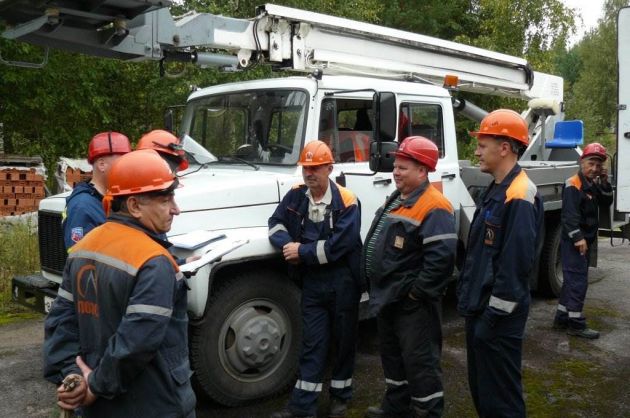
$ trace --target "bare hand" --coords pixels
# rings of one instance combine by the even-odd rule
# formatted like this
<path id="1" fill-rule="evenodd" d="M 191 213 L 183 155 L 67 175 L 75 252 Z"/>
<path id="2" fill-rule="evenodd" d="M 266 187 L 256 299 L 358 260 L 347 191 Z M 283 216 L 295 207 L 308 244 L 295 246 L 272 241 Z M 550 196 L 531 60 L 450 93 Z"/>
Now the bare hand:
<path id="1" fill-rule="evenodd" d="M 299 255 L 299 251 L 300 243 L 295 242 L 291 242 L 284 245 L 283 250 L 283 255 L 286 261 L 293 264 L 298 264 L 300 261 Z"/>
<path id="2" fill-rule="evenodd" d="M 197 255 L 193 255 L 195 256 L 190 256 L 185 259 L 185 263 L 187 264 L 197 260 L 201 258 L 201 256 Z"/>
<path id="3" fill-rule="evenodd" d="M 58 406 L 63 409 L 68 410 L 73 410 L 79 407 L 83 402 L 85 397 L 87 385 L 83 377 L 77 374 L 71 374 L 66 377 L 61 385 L 57 389 Z"/>
<path id="4" fill-rule="evenodd" d="M 82 405 L 89 406 L 95 401 L 97 397 L 91 391 L 87 382 L 89 382 L 89 377 L 92 371 L 86 363 L 82 360 L 80 356 L 76 356 L 76 363 L 81 370 L 83 377 L 84 382 L 86 382 L 85 397 Z"/>
<path id="5" fill-rule="evenodd" d="M 579 252 L 583 257 L 586 253 L 588 249 L 588 247 L 587 243 L 585 239 L 581 239 L 581 240 L 574 243 L 574 245 Z"/>
<path id="6" fill-rule="evenodd" d="M 604 184 L 608 183 L 608 171 L 606 168 L 602 168 L 599 176 L 600 184 Z"/>

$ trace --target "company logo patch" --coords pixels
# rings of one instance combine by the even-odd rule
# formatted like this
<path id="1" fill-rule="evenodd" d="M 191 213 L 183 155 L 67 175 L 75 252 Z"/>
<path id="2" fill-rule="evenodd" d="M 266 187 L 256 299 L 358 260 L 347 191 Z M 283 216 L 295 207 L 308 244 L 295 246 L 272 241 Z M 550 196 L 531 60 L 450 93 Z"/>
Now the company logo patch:
<path id="1" fill-rule="evenodd" d="M 305 157 L 306 161 L 312 162 L 313 160 L 314 155 L 313 152 L 307 151 L 309 152 L 307 152 Z"/>
<path id="2" fill-rule="evenodd" d="M 83 228 L 81 227 L 76 227 L 71 229 L 71 240 L 76 243 L 82 239 L 84 235 Z"/>

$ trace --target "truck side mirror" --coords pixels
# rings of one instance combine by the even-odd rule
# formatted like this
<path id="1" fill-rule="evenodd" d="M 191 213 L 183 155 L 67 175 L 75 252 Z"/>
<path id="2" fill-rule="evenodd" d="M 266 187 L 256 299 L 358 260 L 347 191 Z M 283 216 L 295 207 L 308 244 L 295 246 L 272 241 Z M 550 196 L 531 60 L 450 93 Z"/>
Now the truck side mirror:
<path id="1" fill-rule="evenodd" d="M 376 141 L 395 141 L 397 130 L 397 118 L 396 97 L 394 93 L 390 92 L 377 92 L 375 101 L 376 107 Z"/>
<path id="2" fill-rule="evenodd" d="M 173 133 L 174 123 L 174 114 L 173 109 L 170 109 L 170 108 L 165 111 L 164 116 L 164 126 L 166 131 Z"/>
<path id="3" fill-rule="evenodd" d="M 370 143 L 370 150 L 369 169 L 375 172 L 392 172 L 394 167 L 394 154 L 398 148 L 398 143 L 393 141 L 375 141 Z"/>

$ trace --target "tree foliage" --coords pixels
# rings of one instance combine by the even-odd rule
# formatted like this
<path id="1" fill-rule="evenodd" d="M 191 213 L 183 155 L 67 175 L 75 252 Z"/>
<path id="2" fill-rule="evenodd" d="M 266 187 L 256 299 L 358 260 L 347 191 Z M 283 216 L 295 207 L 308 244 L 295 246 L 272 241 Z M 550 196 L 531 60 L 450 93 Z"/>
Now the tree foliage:
<path id="1" fill-rule="evenodd" d="M 160 77 L 157 63 L 131 63 L 53 51 L 48 64 L 42 71 L 0 65 L 0 120 L 4 125 L 5 152 L 22 154 L 42 154 L 49 165 L 61 155 L 79 157 L 85 154 L 87 142 L 97 132 L 110 129 L 122 131 L 135 141 L 147 130 L 161 127 L 163 111 L 168 105 L 184 103 L 192 85 L 205 86 L 231 81 L 272 76 L 269 68 L 263 67 L 237 74 L 228 74 L 177 65 L 167 66 L 169 74 L 183 71 L 180 77 Z M 600 74 L 614 74 L 614 27 L 617 8 L 628 1 L 607 0 L 605 17 L 600 26 L 573 49 L 566 51 L 567 38 L 575 31 L 575 15 L 558 0 L 427 0 L 420 2 L 409 0 L 278 0 L 278 4 L 364 21 L 459 42 L 526 58 L 537 71 L 562 74 L 566 78 L 569 115 L 584 118 L 589 135 L 611 125 L 614 112 L 610 110 L 616 96 L 612 77 L 603 78 Z M 259 0 L 188 0 L 171 8 L 174 15 L 193 10 L 236 17 L 252 17 Z M 42 54 L 40 49 L 24 44 L 0 39 L 0 47 L 4 57 L 29 57 L 35 59 Z M 502 107 L 523 108 L 524 102 L 485 96 L 472 98 L 475 103 L 486 109 Z M 472 123 L 461 123 L 461 139 L 467 138 L 466 130 L 475 127 Z"/>

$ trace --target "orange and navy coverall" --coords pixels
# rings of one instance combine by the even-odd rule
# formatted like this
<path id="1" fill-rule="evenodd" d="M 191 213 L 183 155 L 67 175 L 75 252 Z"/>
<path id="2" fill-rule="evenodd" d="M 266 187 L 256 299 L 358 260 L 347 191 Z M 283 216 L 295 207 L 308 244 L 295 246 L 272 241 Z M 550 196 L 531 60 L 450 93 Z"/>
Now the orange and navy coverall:
<path id="1" fill-rule="evenodd" d="M 288 242 L 300 242 L 299 252 L 300 264 L 296 266 L 289 265 L 294 273 L 298 274 L 302 282 L 302 311 L 303 331 L 298 380 L 293 390 L 288 407 L 295 416 L 315 416 L 317 411 L 317 399 L 321 391 L 329 345 L 333 339 L 335 355 L 329 391 L 331 395 L 345 401 L 351 398 L 357 331 L 358 309 L 361 290 L 359 267 L 362 244 L 360 236 L 360 207 L 356 196 L 349 190 L 329 180 L 330 201 L 322 221 L 314 222 L 309 217 L 309 201 L 306 185 L 298 185 L 286 194 L 268 221 L 270 243 L 279 250 Z"/>
<path id="2" fill-rule="evenodd" d="M 561 243 L 561 256 L 563 272 L 563 284 L 556 313 L 555 322 L 559 325 L 565 325 L 578 330 L 584 329 L 586 325 L 586 320 L 583 314 L 583 307 L 588 287 L 588 271 L 591 249 L 596 239 L 599 225 L 599 209 L 608 210 L 613 200 L 613 193 L 612 186 L 608 183 L 599 185 L 589 181 L 579 172 L 567 180 L 563 192 L 563 199 L 561 217 L 562 228 Z M 574 244 L 582 239 L 586 240 L 588 248 L 586 254 L 581 255 Z"/>
<path id="3" fill-rule="evenodd" d="M 499 185 L 493 182 L 489 185 L 475 213 L 470 229 L 465 261 L 458 283 L 458 310 L 466 319 L 467 356 L 469 385 L 476 409 L 480 417 L 525 417 L 525 406 L 522 394 L 521 373 L 522 341 L 530 303 L 529 278 L 535 263 L 543 217 L 543 204 L 536 187 L 517 163 Z"/>
<path id="4" fill-rule="evenodd" d="M 70 373 L 81 374 L 74 360 L 79 354 L 92 370 L 88 384 L 97 399 L 93 404 L 81 410 L 84 417 L 158 417 L 189 418 L 195 416 L 195 397 L 190 380 L 192 374 L 188 358 L 188 342 L 187 291 L 183 276 L 159 236 L 127 217 L 112 215 L 107 221 L 75 244 L 67 260 L 57 297 L 45 322 L 44 363 L 45 378 L 58 385 Z"/>
<path id="5" fill-rule="evenodd" d="M 457 238 L 452 206 L 442 194 L 427 181 L 410 194 L 406 199 L 401 199 L 400 192 L 394 192 L 377 212 L 365 241 L 362 269 L 368 279 L 370 312 L 377 315 L 380 352 L 387 387 L 381 408 L 391 416 L 423 416 L 440 417 L 444 406 L 440 361 L 442 340 L 441 327 L 441 301 L 454 267 Z"/>

